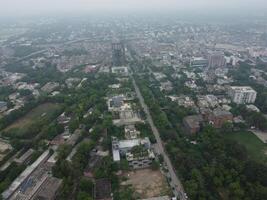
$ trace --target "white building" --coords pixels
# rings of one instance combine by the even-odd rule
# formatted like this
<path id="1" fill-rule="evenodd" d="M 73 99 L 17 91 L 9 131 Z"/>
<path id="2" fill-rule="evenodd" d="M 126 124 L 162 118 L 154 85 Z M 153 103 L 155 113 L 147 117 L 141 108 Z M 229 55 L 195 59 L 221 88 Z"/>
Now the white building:
<path id="1" fill-rule="evenodd" d="M 146 137 L 142 139 L 121 140 L 119 140 L 115 137 L 113 137 L 112 140 L 112 147 L 113 161 L 118 163 L 121 159 L 121 157 L 125 157 L 130 167 L 136 169 L 149 167 L 154 159 L 156 157 L 151 149 L 151 144 L 149 138 Z"/>
<path id="2" fill-rule="evenodd" d="M 129 74 L 129 72 L 128 67 L 124 66 L 115 66 L 117 67 L 112 67 L 111 70 L 113 74 L 119 74 L 123 76 L 128 76 Z"/>
<path id="3" fill-rule="evenodd" d="M 229 95 L 233 102 L 239 104 L 252 104 L 254 103 L 256 99 L 257 93 L 255 90 L 248 86 L 247 87 L 237 86 L 231 86 L 228 92 Z"/>

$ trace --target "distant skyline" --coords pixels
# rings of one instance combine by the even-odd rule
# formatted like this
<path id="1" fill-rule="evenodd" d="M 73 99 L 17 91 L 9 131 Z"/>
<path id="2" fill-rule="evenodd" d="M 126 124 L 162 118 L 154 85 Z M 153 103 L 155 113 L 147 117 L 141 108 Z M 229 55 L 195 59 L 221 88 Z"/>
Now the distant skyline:
<path id="1" fill-rule="evenodd" d="M 205 13 L 211 11 L 221 13 L 224 11 L 231 12 L 254 11 L 256 10 L 264 12 L 267 8 L 267 0 L 0 0 L 0 16 L 9 16 L 39 14 L 63 13 L 90 12 L 97 12 L 101 13 L 113 11 L 147 11 L 151 12 L 156 11 L 166 11 L 170 10 L 175 11 L 197 11 Z"/>

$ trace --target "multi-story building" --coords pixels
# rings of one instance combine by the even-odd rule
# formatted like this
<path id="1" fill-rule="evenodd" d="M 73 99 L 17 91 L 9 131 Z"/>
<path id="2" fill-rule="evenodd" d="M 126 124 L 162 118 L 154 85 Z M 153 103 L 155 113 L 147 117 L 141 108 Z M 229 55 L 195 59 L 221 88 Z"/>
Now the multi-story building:
<path id="1" fill-rule="evenodd" d="M 207 67 L 209 63 L 207 59 L 200 57 L 195 57 L 191 59 L 190 62 L 190 66 L 193 67 Z"/>
<path id="2" fill-rule="evenodd" d="M 223 52 L 215 52 L 208 55 L 208 67 L 206 71 L 207 78 L 206 76 L 206 78 L 208 82 L 213 82 L 215 80 L 216 76 L 215 71 L 219 68 L 224 68 L 226 64 L 226 60 L 224 56 Z"/>
<path id="3" fill-rule="evenodd" d="M 115 137 L 113 137 L 112 140 L 112 146 L 113 160 L 118 163 L 121 159 L 121 157 L 125 157 L 128 162 L 129 166 L 135 169 L 144 168 L 149 167 L 154 159 L 156 157 L 151 149 L 151 144 L 149 138 L 138 139 L 124 140 L 119 140 Z"/>
<path id="4" fill-rule="evenodd" d="M 255 90 L 248 86 L 245 87 L 241 86 L 233 86 L 229 88 L 228 94 L 234 103 L 241 104 L 252 104 L 254 103 L 256 99 L 257 93 Z"/>
<path id="5" fill-rule="evenodd" d="M 209 55 L 208 56 L 209 68 L 213 68 L 212 69 L 224 67 L 226 64 L 226 60 L 224 56 L 223 52 L 217 52 L 213 53 Z"/>
<path id="6" fill-rule="evenodd" d="M 125 64 L 125 49 L 124 44 L 120 42 L 115 42 L 117 43 L 112 43 L 112 62 L 113 66 L 124 66 Z"/>

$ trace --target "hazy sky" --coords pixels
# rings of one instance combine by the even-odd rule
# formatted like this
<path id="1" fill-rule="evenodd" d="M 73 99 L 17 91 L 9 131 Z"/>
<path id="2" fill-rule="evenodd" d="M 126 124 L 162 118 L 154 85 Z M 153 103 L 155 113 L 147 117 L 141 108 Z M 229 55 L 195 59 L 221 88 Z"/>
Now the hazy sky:
<path id="1" fill-rule="evenodd" d="M 54 12 L 68 12 L 99 11 L 106 12 L 104 11 L 127 10 L 147 10 L 154 11 L 152 10 L 163 11 L 168 9 L 187 10 L 193 10 L 200 9 L 205 11 L 214 10 L 222 11 L 223 10 L 235 10 L 240 11 L 243 9 L 250 10 L 260 9 L 267 12 L 267 0 L 0 0 L 0 14 L 5 15 L 28 14 L 32 14 Z"/>

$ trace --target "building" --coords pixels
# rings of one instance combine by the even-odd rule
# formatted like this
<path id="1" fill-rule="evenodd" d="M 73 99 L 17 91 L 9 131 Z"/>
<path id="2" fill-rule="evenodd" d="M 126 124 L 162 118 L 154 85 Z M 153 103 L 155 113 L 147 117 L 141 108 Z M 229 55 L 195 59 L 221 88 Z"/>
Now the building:
<path id="1" fill-rule="evenodd" d="M 96 179 L 94 190 L 94 199 L 99 200 L 111 200 L 113 199 L 112 196 L 111 184 L 110 180 L 106 179 L 98 179 L 97 181 Z"/>
<path id="2" fill-rule="evenodd" d="M 246 105 L 246 109 L 250 111 L 256 112 L 260 112 L 260 109 L 254 105 L 252 104 L 250 105 Z"/>
<path id="3" fill-rule="evenodd" d="M 114 42 L 116 43 L 112 43 L 112 65 L 115 66 L 124 66 L 125 64 L 125 48 L 123 43 L 119 42 Z"/>
<path id="4" fill-rule="evenodd" d="M 26 168 L 11 184 L 2 194 L 2 198 L 5 199 L 10 199 L 11 196 L 22 186 L 26 183 L 29 176 L 43 163 L 48 159 L 49 155 L 49 150 L 46 150 L 34 163 Z"/>
<path id="5" fill-rule="evenodd" d="M 150 166 L 155 157 L 155 156 L 151 149 L 151 144 L 149 138 L 138 139 L 126 140 L 119 140 L 115 137 L 113 137 L 112 140 L 112 146 L 113 160 L 118 163 L 121 159 L 121 157 L 125 157 L 128 162 L 129 166 L 135 169 L 145 168 Z"/>
<path id="6" fill-rule="evenodd" d="M 207 59 L 200 57 L 195 57 L 191 59 L 190 64 L 191 67 L 207 67 L 209 63 Z"/>
<path id="7" fill-rule="evenodd" d="M 216 128 L 220 128 L 222 127 L 224 123 L 228 122 L 232 122 L 233 121 L 233 117 L 232 113 L 231 113 L 228 111 L 223 110 L 219 109 L 214 110 L 210 115 L 209 118 L 209 122 Z"/>
<path id="8" fill-rule="evenodd" d="M 183 119 L 183 123 L 185 130 L 188 134 L 195 134 L 200 131 L 201 125 L 203 122 L 204 121 L 202 116 L 200 115 L 191 115 L 193 116 L 188 116 Z"/>
<path id="9" fill-rule="evenodd" d="M 267 64 L 267 56 L 264 56 L 259 58 L 260 62 L 260 63 L 265 64 Z"/>
<path id="10" fill-rule="evenodd" d="M 146 168 L 150 166 L 155 157 L 154 153 L 149 149 L 141 145 L 140 145 L 132 148 L 131 151 L 126 153 L 126 160 L 128 161 L 129 167 L 134 168 L 132 169 L 137 169 Z"/>
<path id="11" fill-rule="evenodd" d="M 140 131 L 136 130 L 135 126 L 133 125 L 126 125 L 124 129 L 125 133 L 125 138 L 128 139 L 135 139 L 140 135 Z"/>
<path id="12" fill-rule="evenodd" d="M 12 147 L 11 144 L 8 143 L 10 142 L 0 139 L 0 160 L 1 162 L 10 151 L 11 149 L 12 151 Z M 5 166 L 9 166 L 7 165 L 2 165 Z M 2 171 L 2 168 L 1 169 Z"/>
<path id="13" fill-rule="evenodd" d="M 226 58 L 225 60 L 224 53 L 222 52 L 215 52 L 209 55 L 208 56 L 208 67 L 211 69 L 213 69 L 225 67 L 226 63 Z"/>
<path id="14" fill-rule="evenodd" d="M 109 99 L 107 103 L 108 105 L 108 110 L 112 112 L 116 111 L 120 111 L 122 106 L 124 105 L 124 101 L 125 99 L 124 95 L 117 95 L 119 96 L 115 96 Z"/>
<path id="15" fill-rule="evenodd" d="M 160 85 L 161 85 L 160 88 L 161 91 L 171 91 L 173 88 L 172 83 L 169 81 L 165 81 L 167 82 L 161 82 Z"/>
<path id="16" fill-rule="evenodd" d="M 15 159 L 14 161 L 20 164 L 25 163 L 27 163 L 30 159 L 32 155 L 35 151 L 32 149 L 27 150 L 21 157 Z"/>
<path id="17" fill-rule="evenodd" d="M 37 191 L 33 198 L 30 199 L 33 200 L 52 200 L 56 199 L 56 197 L 60 188 L 62 184 L 62 180 L 54 177 L 48 177 L 43 183 Z"/>
<path id="18" fill-rule="evenodd" d="M 41 89 L 43 92 L 50 93 L 54 91 L 54 90 L 60 86 L 59 83 L 55 82 L 49 82 L 45 84 Z"/>
<path id="19" fill-rule="evenodd" d="M 7 103 L 3 101 L 0 101 L 0 112 L 3 112 L 7 110 Z"/>
<path id="20" fill-rule="evenodd" d="M 216 77 L 215 72 L 215 71 L 217 68 L 221 68 L 225 67 L 226 63 L 226 60 L 224 56 L 223 52 L 214 52 L 216 53 L 209 54 L 208 57 L 208 67 L 206 73 L 206 77 L 208 82 L 213 82 Z"/>
<path id="21" fill-rule="evenodd" d="M 239 104 L 252 104 L 254 103 L 256 99 L 257 93 L 255 90 L 248 86 L 245 87 L 241 86 L 231 86 L 229 89 L 228 94 L 230 98 L 231 98 L 234 103 Z"/>
<path id="22" fill-rule="evenodd" d="M 129 71 L 127 67 L 125 66 L 115 66 L 111 68 L 111 72 L 114 74 L 118 74 L 124 76 L 128 76 L 129 75 Z"/>
<path id="23" fill-rule="evenodd" d="M 142 120 L 138 115 L 138 113 L 137 113 L 130 108 L 126 108 L 126 109 L 119 111 L 119 119 L 115 119 L 113 120 L 113 124 L 116 126 L 133 125 L 137 123 L 141 123 L 142 121 Z"/>

